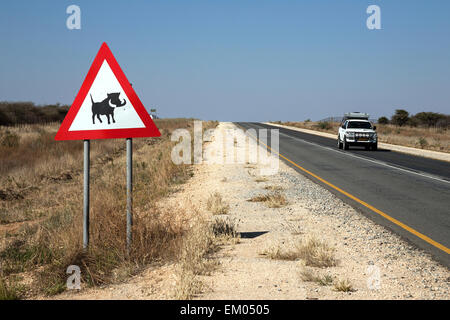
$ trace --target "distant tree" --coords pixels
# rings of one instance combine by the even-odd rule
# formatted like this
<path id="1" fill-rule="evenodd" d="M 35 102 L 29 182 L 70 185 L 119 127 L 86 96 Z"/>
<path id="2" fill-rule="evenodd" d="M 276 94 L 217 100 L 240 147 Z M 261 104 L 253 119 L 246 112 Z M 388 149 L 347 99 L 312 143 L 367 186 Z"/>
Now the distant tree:
<path id="1" fill-rule="evenodd" d="M 439 120 L 436 125 L 437 127 L 444 128 L 450 128 L 450 115 L 445 115 L 445 117 L 444 118 Z"/>
<path id="2" fill-rule="evenodd" d="M 445 119 L 446 115 L 438 113 L 432 112 L 420 112 L 413 116 L 411 119 L 415 119 L 417 121 L 418 125 L 430 127 L 435 127 L 439 121 Z"/>
<path id="3" fill-rule="evenodd" d="M 389 119 L 387 117 L 383 116 L 379 118 L 377 122 L 379 123 L 377 124 L 389 124 Z"/>
<path id="4" fill-rule="evenodd" d="M 0 109 L 0 125 L 7 126 L 7 125 L 11 125 L 11 121 L 6 113 L 4 112 Z"/>
<path id="5" fill-rule="evenodd" d="M 45 123 L 47 122 L 62 121 L 67 113 L 70 106 L 62 106 L 58 104 L 54 105 L 37 106 L 30 102 L 10 102 L 0 101 L 0 125 L 4 125 L 8 126 L 20 124 Z"/>
<path id="6" fill-rule="evenodd" d="M 391 118 L 391 123 L 398 126 L 402 126 L 406 124 L 408 122 L 409 118 L 409 112 L 405 111 L 407 110 L 400 109 L 396 109 L 395 113 Z"/>
<path id="7" fill-rule="evenodd" d="M 418 121 L 418 119 L 413 116 L 411 117 L 410 117 L 406 123 L 406 125 L 413 127 L 416 127 L 420 125 L 420 121 Z"/>

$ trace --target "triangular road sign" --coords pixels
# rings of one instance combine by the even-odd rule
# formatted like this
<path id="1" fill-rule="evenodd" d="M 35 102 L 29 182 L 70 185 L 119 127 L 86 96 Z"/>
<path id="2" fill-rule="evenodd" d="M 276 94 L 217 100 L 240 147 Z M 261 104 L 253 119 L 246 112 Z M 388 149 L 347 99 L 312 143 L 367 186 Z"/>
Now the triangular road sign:
<path id="1" fill-rule="evenodd" d="M 120 67 L 106 43 L 103 43 L 76 97 L 55 137 L 55 140 L 78 140 L 139 137 L 158 137 L 160 133 Z"/>

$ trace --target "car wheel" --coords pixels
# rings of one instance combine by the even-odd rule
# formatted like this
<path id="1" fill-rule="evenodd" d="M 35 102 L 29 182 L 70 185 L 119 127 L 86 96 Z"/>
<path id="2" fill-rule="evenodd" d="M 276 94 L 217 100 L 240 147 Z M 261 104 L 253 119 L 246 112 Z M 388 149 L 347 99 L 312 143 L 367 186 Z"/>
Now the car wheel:
<path id="1" fill-rule="evenodd" d="M 368 150 L 366 151 L 370 150 L 371 146 L 369 145 L 365 145 L 365 150 Z"/>
<path id="2" fill-rule="evenodd" d="M 344 136 L 343 144 L 343 148 L 344 150 L 348 150 L 349 148 L 349 146 L 347 142 L 346 143 L 346 139 Z"/>
<path id="3" fill-rule="evenodd" d="M 377 143 L 376 143 L 372 145 L 372 149 L 373 151 L 377 151 L 378 147 L 377 149 Z"/>
<path id="4" fill-rule="evenodd" d="M 343 147 L 342 143 L 339 138 L 339 137 L 338 135 L 337 141 L 338 149 L 342 149 Z"/>

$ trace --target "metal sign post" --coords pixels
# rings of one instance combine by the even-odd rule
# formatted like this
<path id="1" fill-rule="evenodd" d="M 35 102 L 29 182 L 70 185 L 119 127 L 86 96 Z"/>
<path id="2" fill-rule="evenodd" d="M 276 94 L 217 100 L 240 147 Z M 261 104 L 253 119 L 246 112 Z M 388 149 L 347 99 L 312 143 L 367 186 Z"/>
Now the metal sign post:
<path id="1" fill-rule="evenodd" d="M 127 249 L 128 253 L 130 252 L 132 237 L 132 138 L 126 138 L 126 146 L 127 162 L 126 166 L 127 170 L 127 219 L 126 217 L 127 223 Z"/>
<path id="2" fill-rule="evenodd" d="M 89 191 L 90 177 L 90 140 L 84 140 L 84 190 L 83 213 L 83 248 L 86 249 L 89 244 L 89 209 L 90 195 Z"/>

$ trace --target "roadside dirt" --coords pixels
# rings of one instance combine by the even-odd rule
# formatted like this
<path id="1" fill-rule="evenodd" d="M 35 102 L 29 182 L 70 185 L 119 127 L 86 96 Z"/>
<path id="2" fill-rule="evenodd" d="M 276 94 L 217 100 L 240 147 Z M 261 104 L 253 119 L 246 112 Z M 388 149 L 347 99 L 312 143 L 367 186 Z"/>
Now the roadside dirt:
<path id="1" fill-rule="evenodd" d="M 377 225 L 321 187 L 301 175 L 280 161 L 278 173 L 263 178 L 260 174 L 261 164 L 205 164 L 193 166 L 194 176 L 175 193 L 164 202 L 163 206 L 178 206 L 195 208 L 200 212 L 206 212 L 207 199 L 214 192 L 219 192 L 230 207 L 228 214 L 220 216 L 236 221 L 241 237 L 239 243 L 225 246 L 214 257 L 219 263 L 218 269 L 210 276 L 203 276 L 199 278 L 204 284 L 205 290 L 196 299 L 449 299 L 450 279 L 449 270 L 431 259 L 429 255 L 413 247 L 391 232 Z M 171 299 L 176 285 L 175 275 L 176 264 L 150 267 L 141 274 L 123 283 L 100 288 L 67 292 L 54 298 L 58 299 Z M 313 235 L 335 249 L 336 266 L 325 268 L 305 267 L 303 260 L 291 261 L 271 259 L 262 253 L 273 247 L 288 249 L 301 240 Z M 281 186 L 281 193 L 288 199 L 288 205 L 280 208 L 268 208 L 263 203 L 246 201 L 254 196 L 269 193 L 265 188 L 270 186 Z M 325 285 L 304 281 L 300 272 L 305 269 L 317 277 L 328 276 L 333 281 Z M 213 151 L 220 146 L 215 140 L 206 146 L 210 159 L 220 157 L 220 153 Z M 347 279 L 353 289 L 348 292 L 336 291 L 334 284 Z M 220 123 L 218 130 L 233 129 L 234 125 L 230 123 Z"/>

